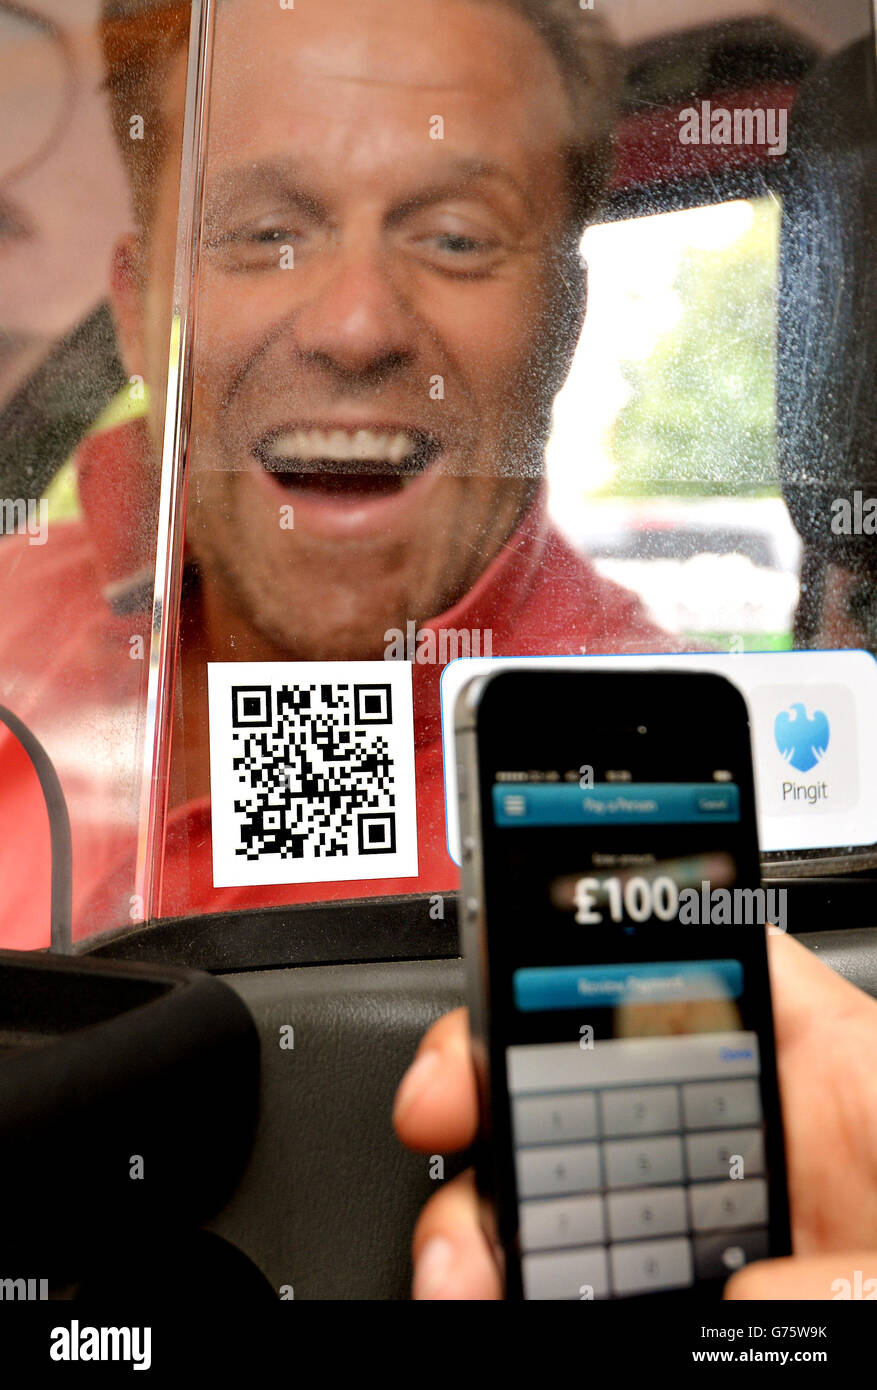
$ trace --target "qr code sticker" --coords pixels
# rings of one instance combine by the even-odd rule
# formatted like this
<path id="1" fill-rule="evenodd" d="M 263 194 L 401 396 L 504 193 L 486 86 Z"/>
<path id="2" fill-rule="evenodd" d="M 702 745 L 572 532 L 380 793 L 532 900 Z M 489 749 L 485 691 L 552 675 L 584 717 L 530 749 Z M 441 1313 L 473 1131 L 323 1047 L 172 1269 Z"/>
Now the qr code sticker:
<path id="1" fill-rule="evenodd" d="M 213 869 L 214 887 L 411 877 L 418 873 L 411 667 L 406 663 L 390 662 L 208 663 Z"/>

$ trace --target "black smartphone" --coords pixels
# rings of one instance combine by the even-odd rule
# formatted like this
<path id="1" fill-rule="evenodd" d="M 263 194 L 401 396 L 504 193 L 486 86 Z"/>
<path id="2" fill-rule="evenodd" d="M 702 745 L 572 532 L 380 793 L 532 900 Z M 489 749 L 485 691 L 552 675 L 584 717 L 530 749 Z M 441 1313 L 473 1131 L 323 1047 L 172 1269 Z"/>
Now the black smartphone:
<path id="1" fill-rule="evenodd" d="M 752 1260 L 791 1253 L 765 924 L 776 916 L 777 897 L 761 886 L 748 713 L 742 694 L 726 679 L 707 673 L 565 671 L 521 667 L 475 678 L 459 693 L 455 714 L 462 848 L 462 930 L 481 1119 L 477 1165 L 486 1229 L 495 1246 L 509 1299 L 719 1298 L 729 1274 Z"/>

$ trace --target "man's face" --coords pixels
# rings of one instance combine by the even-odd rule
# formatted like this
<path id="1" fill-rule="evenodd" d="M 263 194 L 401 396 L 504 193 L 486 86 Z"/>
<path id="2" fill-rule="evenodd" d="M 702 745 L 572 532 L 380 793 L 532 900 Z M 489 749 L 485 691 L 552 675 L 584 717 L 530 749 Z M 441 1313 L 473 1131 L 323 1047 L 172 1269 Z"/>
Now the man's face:
<path id="1" fill-rule="evenodd" d="M 190 469 L 188 540 L 204 577 L 206 602 L 226 626 L 303 659 L 380 656 L 386 629 L 435 617 L 462 597 L 514 529 L 537 487 L 549 407 L 568 365 L 569 333 L 558 332 L 564 218 L 568 215 L 563 149 L 571 137 L 571 115 L 556 64 L 529 24 L 500 4 L 451 0 L 299 0 L 294 8 L 232 0 L 218 14 L 206 183 Z M 168 280 L 174 250 L 175 200 L 158 197 L 150 273 Z M 163 344 L 157 339 L 149 379 L 161 380 Z M 182 54 L 175 70 L 182 104 Z"/>

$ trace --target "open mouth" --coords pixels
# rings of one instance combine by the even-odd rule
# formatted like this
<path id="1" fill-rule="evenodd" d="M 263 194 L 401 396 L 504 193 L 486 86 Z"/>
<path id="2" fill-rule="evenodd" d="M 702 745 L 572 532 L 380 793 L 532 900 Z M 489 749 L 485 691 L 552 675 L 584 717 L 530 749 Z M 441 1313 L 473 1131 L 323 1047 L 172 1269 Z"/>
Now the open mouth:
<path id="1" fill-rule="evenodd" d="M 279 485 L 290 490 L 303 491 L 341 498 L 362 498 L 386 496 L 399 492 L 425 471 L 440 452 L 440 440 L 419 430 L 340 429 L 296 428 L 292 430 L 277 431 L 265 437 L 255 446 L 254 453 L 263 468 L 272 474 Z"/>

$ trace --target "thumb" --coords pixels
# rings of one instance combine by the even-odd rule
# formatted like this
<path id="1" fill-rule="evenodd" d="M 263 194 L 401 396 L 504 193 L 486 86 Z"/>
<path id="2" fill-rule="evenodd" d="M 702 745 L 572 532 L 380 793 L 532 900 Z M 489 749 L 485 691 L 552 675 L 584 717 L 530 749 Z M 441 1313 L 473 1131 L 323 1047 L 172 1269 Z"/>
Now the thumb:
<path id="1" fill-rule="evenodd" d="M 804 1258 L 794 1256 L 754 1263 L 737 1272 L 726 1284 L 724 1294 L 726 1300 L 877 1300 L 877 1250 L 830 1254 Z"/>

